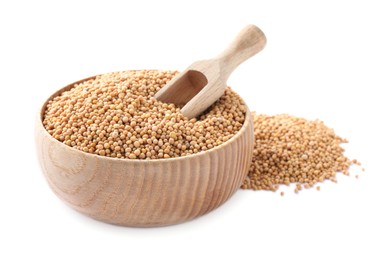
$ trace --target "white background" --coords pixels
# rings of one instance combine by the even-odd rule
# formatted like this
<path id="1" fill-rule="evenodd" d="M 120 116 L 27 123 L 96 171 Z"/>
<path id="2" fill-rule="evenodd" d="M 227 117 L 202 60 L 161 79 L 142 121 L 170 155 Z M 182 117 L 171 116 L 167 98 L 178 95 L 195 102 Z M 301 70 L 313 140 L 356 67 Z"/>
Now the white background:
<path id="1" fill-rule="evenodd" d="M 141 1 L 2 1 L 0 3 L 0 121 L 0 158 L 1 164 L 0 209 L 0 259 L 260 259 L 379 259 L 379 225 L 378 200 L 379 196 L 378 137 L 379 130 L 377 122 L 379 70 L 379 9 L 376 1 L 293 1 L 240 1 Z M 247 23 L 257 24 L 265 33 L 269 42 L 264 51 L 240 66 L 230 77 L 229 84 L 243 97 L 253 111 L 266 114 L 286 113 L 311 119 L 319 118 L 343 137 L 351 141 L 346 146 L 346 154 L 363 162 L 366 172 L 355 166 L 350 177 L 338 176 L 338 184 L 322 183 L 320 191 L 308 190 L 295 195 L 292 188 L 284 189 L 285 197 L 269 192 L 239 191 L 223 206 L 211 213 L 188 223 L 169 227 L 145 229 L 120 227 L 101 223 L 76 213 L 61 202 L 49 189 L 40 171 L 35 155 L 33 135 L 34 120 L 40 106 L 47 97 L 61 87 L 79 79 L 106 72 L 131 69 L 183 69 L 193 61 L 216 56 Z"/>

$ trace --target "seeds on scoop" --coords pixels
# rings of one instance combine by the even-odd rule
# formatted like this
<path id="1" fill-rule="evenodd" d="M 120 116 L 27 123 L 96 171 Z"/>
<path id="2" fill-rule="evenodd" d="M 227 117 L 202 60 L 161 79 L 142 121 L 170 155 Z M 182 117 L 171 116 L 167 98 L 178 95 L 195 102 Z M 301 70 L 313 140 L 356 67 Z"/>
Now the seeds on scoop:
<path id="1" fill-rule="evenodd" d="M 348 170 L 351 164 L 360 164 L 355 160 L 351 160 L 344 156 L 344 150 L 340 145 L 348 141 L 336 135 L 333 130 L 329 128 L 321 121 L 316 120 L 312 121 L 284 114 L 271 116 L 253 113 L 254 121 L 254 130 L 255 142 L 252 163 L 247 177 L 242 186 L 245 189 L 276 191 L 280 185 L 288 185 L 292 183 L 296 184 L 295 192 L 297 193 L 304 188 L 309 188 L 322 181 L 329 180 L 336 182 L 336 173 L 341 172 L 348 176 Z M 320 189 L 318 185 L 317 190 Z"/>
<path id="2" fill-rule="evenodd" d="M 178 106 L 157 101 L 154 97 L 155 93 L 169 82 L 178 73 L 174 71 L 146 71 L 129 71 L 104 74 L 76 85 L 71 89 L 54 98 L 48 102 L 43 121 L 44 126 L 50 135 L 67 145 L 82 151 L 108 157 L 136 159 L 157 159 L 184 156 L 207 150 L 219 145 L 228 140 L 239 131 L 244 122 L 246 109 L 242 99 L 228 87 L 223 96 L 204 114 L 197 119 L 188 119 L 181 114 Z"/>

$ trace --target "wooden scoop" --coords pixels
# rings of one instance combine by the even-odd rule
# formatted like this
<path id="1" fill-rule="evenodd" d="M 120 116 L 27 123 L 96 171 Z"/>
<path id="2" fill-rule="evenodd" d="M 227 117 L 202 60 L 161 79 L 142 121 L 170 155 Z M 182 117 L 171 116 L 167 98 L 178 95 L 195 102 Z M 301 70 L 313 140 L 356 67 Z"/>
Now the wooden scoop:
<path id="1" fill-rule="evenodd" d="M 182 72 L 172 79 L 169 83 L 156 93 L 155 98 L 163 102 L 172 103 L 182 107 L 181 111 L 183 115 L 189 118 L 195 117 L 203 112 L 222 96 L 226 87 L 227 79 L 237 66 L 263 49 L 266 43 L 266 38 L 263 32 L 257 27 L 253 25 L 248 25 L 239 33 L 235 39 L 226 50 L 216 57 L 212 59 L 199 61 L 195 62 Z"/>

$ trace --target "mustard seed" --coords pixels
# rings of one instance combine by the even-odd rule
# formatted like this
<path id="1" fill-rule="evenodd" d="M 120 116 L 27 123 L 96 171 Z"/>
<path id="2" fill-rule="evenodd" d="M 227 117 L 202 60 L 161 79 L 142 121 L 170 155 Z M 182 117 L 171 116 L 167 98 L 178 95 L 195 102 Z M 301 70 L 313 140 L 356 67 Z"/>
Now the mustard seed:
<path id="1" fill-rule="evenodd" d="M 252 161 L 248 175 L 242 186 L 246 189 L 276 191 L 279 185 L 289 185 L 292 183 L 296 183 L 295 194 L 304 188 L 311 188 L 317 183 L 327 180 L 337 182 L 336 177 L 337 171 L 349 176 L 349 167 L 353 164 L 359 164 L 358 160 L 351 160 L 344 156 L 344 150 L 340 145 L 348 141 L 336 135 L 332 129 L 327 127 L 323 122 L 318 120 L 312 121 L 284 114 L 271 116 L 252 113 L 254 120 L 254 131 L 255 141 Z M 320 186 L 315 187 L 319 190 Z"/>
<path id="2" fill-rule="evenodd" d="M 44 115 L 43 124 L 51 136 L 69 146 L 82 151 L 104 156 L 128 159 L 157 159 L 184 156 L 208 150 L 225 142 L 240 130 L 245 120 L 246 108 L 241 98 L 228 87 L 221 98 L 217 101 L 203 114 L 197 118 L 189 119 L 180 114 L 180 108 L 172 104 L 167 104 L 156 100 L 153 96 L 179 72 L 173 71 L 163 71 L 145 70 L 143 71 L 129 71 L 104 74 L 75 85 L 74 87 L 49 101 Z"/>

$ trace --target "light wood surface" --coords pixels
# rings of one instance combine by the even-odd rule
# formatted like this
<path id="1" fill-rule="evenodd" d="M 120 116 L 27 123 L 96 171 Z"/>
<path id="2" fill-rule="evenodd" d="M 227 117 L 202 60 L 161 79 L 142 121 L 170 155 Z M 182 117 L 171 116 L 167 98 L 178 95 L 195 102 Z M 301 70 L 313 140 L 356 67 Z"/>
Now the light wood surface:
<path id="1" fill-rule="evenodd" d="M 169 159 L 153 160 L 138 160 L 109 158 L 82 152 L 63 144 L 50 136 L 43 126 L 42 119 L 46 106 L 45 102 L 36 121 L 36 139 L 37 153 L 41 168 L 49 185 L 56 195 L 71 207 L 88 216 L 102 221 L 119 225 L 141 227 L 164 226 L 184 222 L 202 215 L 218 207 L 234 194 L 246 176 L 252 158 L 253 140 L 253 125 L 251 115 L 247 110 L 245 123 L 239 132 L 231 139 L 225 143 L 213 149 L 190 156 Z M 62 89 L 52 95 L 49 99 L 71 88 L 81 80 Z"/>
<path id="2" fill-rule="evenodd" d="M 227 49 L 218 56 L 212 59 L 195 62 L 172 80 L 155 95 L 157 99 L 164 102 L 177 104 L 178 106 L 182 107 L 181 111 L 186 117 L 191 118 L 198 116 L 214 103 L 223 94 L 226 87 L 227 79 L 237 66 L 263 49 L 266 43 L 266 38 L 264 34 L 259 28 L 254 25 L 248 25 L 241 31 Z"/>

